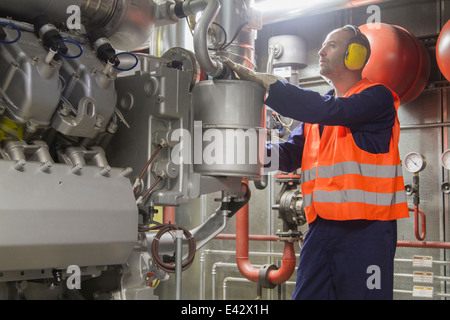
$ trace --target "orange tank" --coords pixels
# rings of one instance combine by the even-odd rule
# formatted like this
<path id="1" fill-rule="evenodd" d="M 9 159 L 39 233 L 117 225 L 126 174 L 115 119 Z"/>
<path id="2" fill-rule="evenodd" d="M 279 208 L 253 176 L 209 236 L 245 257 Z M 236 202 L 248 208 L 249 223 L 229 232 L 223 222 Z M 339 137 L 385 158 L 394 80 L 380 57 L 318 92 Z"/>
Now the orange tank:
<path id="1" fill-rule="evenodd" d="M 450 81 L 450 19 L 444 26 L 440 32 L 436 46 L 436 57 L 439 69 L 446 79 Z"/>
<path id="2" fill-rule="evenodd" d="M 413 34 L 401 26 L 381 23 L 379 28 L 369 28 L 369 25 L 364 25 L 360 27 L 361 32 L 367 36 L 371 46 L 371 56 L 368 63 L 363 71 L 363 77 L 367 77 L 370 80 L 381 83 L 387 86 L 399 96 L 402 104 L 412 101 L 418 97 L 427 85 L 429 79 L 431 67 L 429 54 L 423 44 L 419 42 Z"/>

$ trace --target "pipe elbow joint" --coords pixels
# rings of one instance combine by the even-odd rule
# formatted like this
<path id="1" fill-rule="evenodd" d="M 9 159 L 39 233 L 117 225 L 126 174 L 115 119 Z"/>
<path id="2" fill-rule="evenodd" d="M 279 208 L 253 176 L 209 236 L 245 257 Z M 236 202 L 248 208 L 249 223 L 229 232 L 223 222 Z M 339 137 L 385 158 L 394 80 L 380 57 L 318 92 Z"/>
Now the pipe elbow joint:
<path id="1" fill-rule="evenodd" d="M 205 0 L 195 2 L 202 5 L 206 4 L 202 13 L 202 16 L 195 27 L 194 38 L 194 51 L 197 57 L 198 62 L 200 66 L 205 72 L 207 74 L 216 79 L 223 79 L 227 74 L 232 73 L 219 61 L 213 61 L 209 53 L 207 44 L 208 30 L 210 26 L 216 17 L 220 9 L 220 2 L 216 0 L 207 1 Z M 193 0 L 191 4 L 195 4 Z"/>
<path id="2" fill-rule="evenodd" d="M 284 282 L 288 280 L 292 275 L 295 269 L 296 264 L 296 260 L 294 247 L 292 242 L 286 242 L 282 260 L 282 264 L 279 270 L 269 272 L 268 277 L 268 281 L 273 284 L 279 284 Z"/>
<path id="3" fill-rule="evenodd" d="M 237 256 L 236 259 L 237 264 L 238 268 L 242 275 L 243 275 L 249 280 L 253 282 L 257 282 L 258 280 L 259 275 L 258 273 L 258 269 L 253 267 L 250 263 L 248 256 L 245 256 L 241 257 Z"/>

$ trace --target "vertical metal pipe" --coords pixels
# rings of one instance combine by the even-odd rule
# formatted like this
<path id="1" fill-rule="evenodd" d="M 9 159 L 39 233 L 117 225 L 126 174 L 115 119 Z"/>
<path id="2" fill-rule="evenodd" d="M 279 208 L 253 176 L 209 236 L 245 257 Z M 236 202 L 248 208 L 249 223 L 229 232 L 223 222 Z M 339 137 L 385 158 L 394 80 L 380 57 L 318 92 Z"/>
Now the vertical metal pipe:
<path id="1" fill-rule="evenodd" d="M 183 255 L 182 250 L 183 230 L 176 230 L 175 232 L 176 246 L 176 258 L 175 262 L 176 266 L 175 270 L 176 282 L 176 300 L 181 300 L 182 276 L 182 259 Z"/>
<path id="2" fill-rule="evenodd" d="M 289 80 L 289 83 L 294 85 L 298 85 L 299 81 L 298 69 L 293 67 L 292 66 L 291 75 L 291 76 Z"/>
<path id="3" fill-rule="evenodd" d="M 224 45 L 223 41 L 226 40 L 226 47 L 217 51 L 217 55 L 226 57 L 251 69 L 255 69 L 255 46 L 256 30 L 243 27 L 249 24 L 250 17 L 248 15 L 248 11 L 252 1 L 247 0 L 243 0 L 239 2 L 226 0 L 220 0 L 221 9 L 217 17 L 216 22 L 223 28 L 217 28 L 216 41 L 220 45 Z M 226 34 L 226 39 L 224 37 L 224 30 Z"/>
<path id="4" fill-rule="evenodd" d="M 7 91 L 16 72 L 18 68 L 18 66 L 16 63 L 12 63 L 8 69 L 7 73 L 1 86 L 1 89 L 5 92 Z"/>
<path id="5" fill-rule="evenodd" d="M 274 173 L 270 172 L 268 173 L 267 174 L 267 186 L 268 200 L 267 204 L 268 222 L 267 221 L 268 227 L 267 234 L 274 234 L 274 219 L 275 215 L 273 214 L 272 213 L 272 208 L 274 196 L 275 196 L 274 191 L 274 185 L 273 181 Z M 274 248 L 272 241 L 268 242 L 269 248 L 269 252 L 273 252 Z"/>
<path id="6" fill-rule="evenodd" d="M 226 300 L 226 278 L 223 282 L 223 300 Z"/>
<path id="7" fill-rule="evenodd" d="M 450 202 L 448 194 L 442 193 L 443 198 L 443 202 L 442 223 L 440 228 L 441 238 L 444 241 L 450 241 L 450 236 L 446 230 L 446 226 L 448 226 L 450 221 L 449 216 L 449 212 Z M 443 0 L 437 0 L 437 14 L 436 29 L 435 31 L 438 35 L 440 33 L 445 23 L 443 15 L 445 5 Z M 441 95 L 441 99 L 442 117 L 441 122 L 445 123 L 445 122 L 449 121 L 447 103 L 448 105 L 447 96 L 448 93 L 445 87 L 440 91 Z M 442 138 L 443 144 L 441 152 L 443 152 L 449 148 L 448 135 L 448 128 L 444 125 L 442 128 Z M 450 177 L 448 170 L 442 169 L 443 175 L 443 181 L 449 181 Z M 443 252 L 444 256 L 446 255 L 446 252 Z M 444 271 L 445 269 L 448 267 L 444 267 Z"/>
<path id="8" fill-rule="evenodd" d="M 203 251 L 200 258 L 200 289 L 199 287 L 200 293 L 200 300 L 204 300 L 205 298 L 205 277 L 204 268 L 205 256 L 206 254 L 204 250 Z M 206 221 L 207 217 L 207 212 L 206 214 L 207 206 L 207 196 L 202 194 L 201 199 L 201 220 L 202 224 Z"/>
<path id="9" fill-rule="evenodd" d="M 215 268 L 217 264 L 216 262 L 213 266 L 211 273 L 211 280 L 212 296 L 212 300 L 216 300 L 215 288 L 216 286 L 216 272 Z"/>

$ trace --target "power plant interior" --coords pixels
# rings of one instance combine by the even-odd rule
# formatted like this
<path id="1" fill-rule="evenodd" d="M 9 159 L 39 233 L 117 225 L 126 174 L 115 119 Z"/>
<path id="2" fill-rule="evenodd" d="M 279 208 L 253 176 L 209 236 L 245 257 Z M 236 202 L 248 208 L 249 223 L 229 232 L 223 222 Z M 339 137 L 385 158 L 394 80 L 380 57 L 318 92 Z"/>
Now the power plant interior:
<path id="1" fill-rule="evenodd" d="M 362 76 L 385 85 L 399 96 L 400 156 L 410 217 L 399 220 L 394 267 L 394 300 L 447 300 L 450 296 L 450 130 L 450 0 L 320 0 L 316 1 L 224 0 L 0 0 L 0 300 L 291 300 L 304 238 L 308 231 L 301 189 L 301 169 L 287 173 L 267 166 L 266 144 L 286 141 L 300 121 L 286 117 L 264 105 L 265 91 L 261 85 L 237 78 L 225 62 L 230 60 L 254 71 L 283 77 L 288 83 L 325 94 L 333 87 L 319 72 L 319 51 L 328 33 L 348 24 L 358 26 L 370 41 L 371 55 Z"/>

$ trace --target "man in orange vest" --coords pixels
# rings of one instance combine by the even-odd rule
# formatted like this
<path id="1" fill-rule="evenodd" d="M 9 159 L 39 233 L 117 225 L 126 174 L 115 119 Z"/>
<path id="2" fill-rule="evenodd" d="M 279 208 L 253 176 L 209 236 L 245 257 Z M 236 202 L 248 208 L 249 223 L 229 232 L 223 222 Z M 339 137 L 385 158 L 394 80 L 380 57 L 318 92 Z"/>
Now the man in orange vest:
<path id="1" fill-rule="evenodd" d="M 284 116 L 302 121 L 286 142 L 279 144 L 280 170 L 290 172 L 301 167 L 303 201 L 309 229 L 302 247 L 293 299 L 393 299 L 393 265 L 397 238 L 396 219 L 408 217 L 408 211 L 398 147 L 400 130 L 397 112 L 400 102 L 398 96 L 387 87 L 362 78 L 362 70 L 370 56 L 370 45 L 368 39 L 355 26 L 347 25 L 328 34 L 319 52 L 320 73 L 332 83 L 334 89 L 324 95 L 287 83 L 270 74 L 257 73 L 229 61 L 225 63 L 243 79 L 256 82 L 264 86 L 268 94 L 264 103 Z"/>

